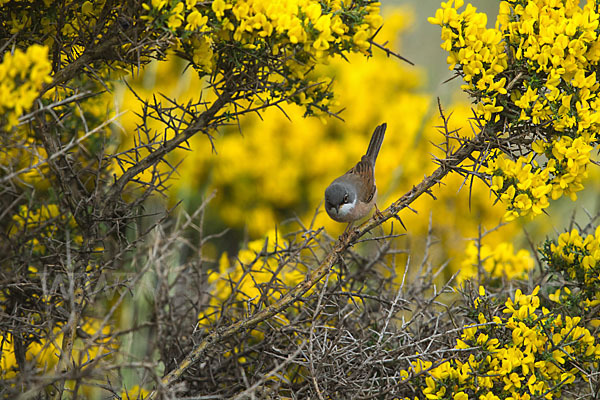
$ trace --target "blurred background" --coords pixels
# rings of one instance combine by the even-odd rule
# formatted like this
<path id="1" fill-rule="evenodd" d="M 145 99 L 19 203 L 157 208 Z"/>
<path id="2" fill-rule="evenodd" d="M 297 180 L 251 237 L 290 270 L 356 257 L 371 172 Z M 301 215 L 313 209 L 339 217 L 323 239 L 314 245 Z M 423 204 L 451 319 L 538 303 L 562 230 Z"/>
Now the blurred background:
<path id="1" fill-rule="evenodd" d="M 210 194 L 215 193 L 205 220 L 204 234 L 216 234 L 230 229 L 218 239 L 203 247 L 203 257 L 217 261 L 224 252 L 231 256 L 268 232 L 289 230 L 285 221 L 297 219 L 307 226 L 323 227 L 335 238 L 346 227 L 329 219 L 322 207 L 324 190 L 331 181 L 354 165 L 365 151 L 372 131 L 380 123 L 387 122 L 388 129 L 376 166 L 379 209 L 385 208 L 436 168 L 431 156 L 443 156 L 442 152 L 433 145 L 441 143 L 443 138 L 436 127 L 440 124 L 437 98 L 450 120 L 450 126 L 464 136 L 473 135 L 469 120 L 471 115 L 469 99 L 460 89 L 461 79 L 454 79 L 446 64 L 446 54 L 440 47 L 440 30 L 426 21 L 440 5 L 434 1 L 397 1 L 383 3 L 384 27 L 375 39 L 415 63 L 414 67 L 373 47 L 371 58 L 352 56 L 347 60 L 336 59 L 319 71 L 332 79 L 339 118 L 328 116 L 305 118 L 298 107 L 287 105 L 281 110 L 273 108 L 221 130 L 214 140 L 214 146 L 201 134 L 191 139 L 191 152 L 178 151 L 169 161 L 179 165 L 177 175 L 173 177 L 166 205 L 170 207 L 181 201 L 180 208 L 192 213 Z M 470 264 L 465 252 L 480 233 L 493 230 L 500 224 L 505 210 L 502 204 L 497 204 L 484 183 L 466 180 L 456 174 L 434 190 L 436 198 L 422 198 L 413 205 L 415 213 L 405 209 L 400 215 L 406 230 L 396 221 L 393 228 L 395 233 L 409 233 L 398 242 L 417 251 L 430 230 L 438 242 L 436 255 L 440 262 L 450 262 L 449 275 Z M 543 216 L 532 223 L 524 220 L 504 226 L 485 237 L 483 242 L 500 257 L 507 255 L 507 264 L 517 248 L 527 248 L 529 261 L 519 258 L 523 268 L 531 267 L 534 253 L 523 229 L 537 241 L 564 228 L 573 214 L 574 203 L 567 199 L 551 205 L 548 216 Z M 139 96 L 146 98 L 158 93 L 181 101 L 198 98 L 206 85 L 173 56 L 167 61 L 155 63 L 130 83 Z M 128 110 L 120 120 L 122 146 L 130 146 L 137 121 L 137 101 L 131 92 L 123 88 L 117 96 L 117 111 Z M 488 27 L 494 27 L 498 4 L 495 0 L 472 1 L 479 11 L 488 14 Z M 591 194 L 585 205 L 592 212 L 598 208 L 597 197 Z M 587 223 L 585 212 L 579 212 L 580 223 Z M 382 226 L 386 233 L 390 233 L 392 221 Z M 473 272 L 472 268 L 464 268 L 464 277 Z M 507 251 L 505 241 L 515 246 Z M 592 181 L 598 171 L 590 171 Z M 506 273 L 497 268 L 499 278 Z"/>

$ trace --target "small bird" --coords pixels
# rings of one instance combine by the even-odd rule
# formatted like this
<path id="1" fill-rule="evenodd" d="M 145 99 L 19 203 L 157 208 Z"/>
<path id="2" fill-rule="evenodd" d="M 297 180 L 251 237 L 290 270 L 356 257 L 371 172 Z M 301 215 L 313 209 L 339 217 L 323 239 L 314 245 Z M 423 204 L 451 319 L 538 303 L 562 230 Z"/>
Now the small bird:
<path id="1" fill-rule="evenodd" d="M 345 232 L 349 229 L 353 222 L 361 219 L 368 215 L 375 204 L 377 195 L 377 191 L 374 174 L 374 169 L 377 156 L 383 141 L 387 124 L 383 123 L 376 128 L 372 136 L 366 153 L 356 165 L 343 175 L 334 180 L 327 188 L 325 192 L 325 209 L 329 216 L 334 220 L 340 222 L 350 222 Z"/>

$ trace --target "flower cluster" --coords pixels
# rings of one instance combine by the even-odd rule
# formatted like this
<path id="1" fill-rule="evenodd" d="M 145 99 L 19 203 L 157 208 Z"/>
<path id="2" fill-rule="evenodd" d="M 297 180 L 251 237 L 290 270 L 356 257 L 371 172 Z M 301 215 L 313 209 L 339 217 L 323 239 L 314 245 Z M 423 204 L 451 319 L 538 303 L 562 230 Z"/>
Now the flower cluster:
<path id="1" fill-rule="evenodd" d="M 555 199 L 565 195 L 575 198 L 575 193 L 583 188 L 581 181 L 587 176 L 590 150 L 598 144 L 600 100 L 598 96 L 600 89 L 596 73 L 600 61 L 599 16 L 595 1 L 588 1 L 582 8 L 577 1 L 560 3 L 549 0 L 502 0 L 495 28 L 487 29 L 485 15 L 478 12 L 469 4 L 463 12 L 457 11 L 465 2 L 449 0 L 429 21 L 442 27 L 443 48 L 449 52 L 448 63 L 468 83 L 462 87 L 474 98 L 480 118 L 488 122 L 497 135 L 525 144 L 533 142 L 534 156 L 515 160 L 499 152 L 494 152 L 486 172 L 493 177 L 493 188 L 508 208 L 507 219 L 526 215 L 535 216 L 548 206 L 548 197 Z M 535 157 L 545 160 L 537 164 Z"/>
<path id="2" fill-rule="evenodd" d="M 459 281 L 477 276 L 479 268 L 489 276 L 495 278 L 505 278 L 509 279 L 520 278 L 525 278 L 533 266 L 533 259 L 527 250 L 521 249 L 515 253 L 513 243 L 503 242 L 494 247 L 482 244 L 478 246 L 475 242 L 471 241 L 465 250 L 466 257 L 461 264 L 461 269 L 458 277 Z"/>
<path id="3" fill-rule="evenodd" d="M 506 94 L 506 78 L 500 75 L 507 67 L 507 56 L 502 39 L 502 32 L 497 29 L 487 29 L 487 16 L 482 13 L 477 13 L 475 7 L 469 4 L 461 14 L 456 10 L 464 5 L 464 0 L 458 0 L 453 4 L 454 0 L 450 0 L 446 3 L 442 3 L 442 8 L 437 10 L 435 17 L 429 18 L 429 22 L 442 27 L 441 37 L 444 41 L 441 47 L 450 53 L 447 59 L 450 69 L 458 68 L 467 83 L 462 86 L 463 90 L 479 92 L 483 95 L 478 108 L 489 120 L 492 114 L 501 111 L 502 107 L 496 105 L 496 98 L 498 94 Z"/>
<path id="4" fill-rule="evenodd" d="M 250 309 L 263 303 L 278 300 L 283 294 L 281 289 L 295 286 L 305 278 L 305 271 L 287 268 L 278 268 L 277 257 L 273 257 L 274 253 L 284 250 L 289 246 L 288 241 L 278 236 L 275 231 L 269 231 L 263 239 L 255 240 L 248 243 L 247 247 L 240 250 L 237 254 L 233 263 L 226 252 L 222 253 L 219 262 L 218 270 L 209 271 L 207 282 L 211 288 L 211 296 L 198 317 L 199 325 L 212 329 L 221 317 L 234 321 L 245 316 Z M 222 354 L 226 358 L 235 357 L 241 363 L 247 362 L 248 349 L 245 342 L 241 342 Z M 264 339 L 264 326 L 260 324 L 249 332 L 252 338 L 250 342 Z M 285 324 L 289 323 L 286 313 L 280 313 L 268 326 L 272 329 L 273 324 Z"/>
<path id="5" fill-rule="evenodd" d="M 593 148 L 585 138 L 580 136 L 574 139 L 568 136 L 562 136 L 551 143 L 547 143 L 540 140 L 533 144 L 533 149 L 539 154 L 544 154 L 549 160 L 545 165 L 544 170 L 548 170 L 551 174 L 548 183 L 552 187 L 551 194 L 551 199 L 557 199 L 564 195 L 569 195 L 573 201 L 577 199 L 576 192 L 583 190 L 583 180 L 588 177 L 587 167 L 590 162 L 590 154 Z"/>
<path id="6" fill-rule="evenodd" d="M 496 150 L 489 159 L 488 164 L 484 172 L 492 176 L 491 189 L 499 194 L 499 199 L 508 204 L 508 208 L 504 216 L 504 221 L 509 221 L 521 216 L 528 215 L 535 216 L 541 214 L 545 208 L 549 206 L 549 201 L 548 197 L 552 191 L 552 186 L 549 182 L 552 168 L 540 168 L 533 159 L 533 153 L 526 157 L 521 156 L 515 161 L 502 156 L 500 152 Z"/>
<path id="7" fill-rule="evenodd" d="M 5 53 L 0 67 L 0 115 L 1 113 L 0 124 L 5 125 L 5 129 L 10 129 L 18 124 L 18 118 L 33 105 L 34 100 L 38 97 L 43 84 L 50 82 L 51 65 L 48 59 L 48 50 L 47 46 L 33 45 L 24 51 L 17 49 L 12 53 Z"/>
<path id="8" fill-rule="evenodd" d="M 473 352 L 469 355 L 446 361 L 437 366 L 427 361 L 420 361 L 422 370 L 429 369 L 421 390 L 427 399 L 477 399 L 484 400 L 545 398 L 549 400 L 561 398 L 561 391 L 577 380 L 587 379 L 586 373 L 600 362 L 600 343 L 583 324 L 580 318 L 551 312 L 540 304 L 537 286 L 529 296 L 516 289 L 514 300 L 508 297 L 500 314 L 496 315 L 490 312 L 491 298 L 487 295 L 481 286 L 474 305 L 477 316 L 477 323 L 465 327 L 454 349 Z"/>
<path id="9" fill-rule="evenodd" d="M 214 0 L 210 2 L 191 0 L 168 2 L 164 0 L 151 0 L 143 5 L 148 14 L 144 18 L 164 29 L 175 33 L 185 53 L 197 71 L 202 75 L 213 75 L 224 74 L 224 64 L 218 60 L 225 55 L 236 60 L 237 69 L 247 65 L 255 65 L 257 60 L 275 59 L 279 62 L 266 63 L 260 73 L 266 76 L 276 75 L 278 80 L 286 83 L 286 88 L 277 94 L 272 91 L 257 97 L 276 98 L 286 97 L 299 104 L 315 103 L 324 108 L 328 106 L 327 96 L 320 92 L 327 91 L 324 84 L 320 90 L 313 90 L 312 96 L 304 91 L 310 84 L 306 77 L 318 63 L 323 63 L 333 56 L 351 52 L 369 53 L 370 44 L 368 40 L 383 23 L 379 13 L 380 3 L 369 0 L 352 1 L 342 0 L 321 1 L 311 0 L 278 1 L 256 0 L 233 1 L 229 0 Z M 295 95 L 301 90 L 304 98 Z"/>
<path id="10" fill-rule="evenodd" d="M 578 2 L 566 2 L 559 5 L 554 1 L 544 0 L 514 0 L 501 2 L 498 21 L 508 42 L 514 50 L 515 63 L 527 74 L 520 87 L 515 87 L 511 94 L 520 110 L 519 120 L 531 119 L 535 124 L 551 120 L 557 131 L 581 132 L 597 122 L 598 118 L 593 115 L 597 105 L 596 93 L 599 87 L 594 69 L 600 60 L 600 46 L 598 42 L 599 17 L 596 1 L 587 1 L 585 8 L 580 8 Z"/>
<path id="11" fill-rule="evenodd" d="M 144 5 L 149 14 L 147 19 L 154 18 L 168 29 L 180 33 L 184 36 L 194 33 L 211 33 L 220 38 L 232 39 L 252 47 L 265 40 L 274 40 L 275 52 L 289 44 L 299 44 L 303 50 L 318 56 L 333 47 L 341 46 L 345 50 L 357 50 L 366 51 L 369 46 L 367 40 L 382 23 L 382 19 L 379 15 L 380 2 L 368 1 L 351 2 L 346 0 L 334 0 L 323 2 L 308 0 L 282 1 L 248 0 L 239 1 L 217 0 L 210 2 L 201 2 L 194 0 L 168 2 L 164 0 L 152 0 Z"/>
<path id="12" fill-rule="evenodd" d="M 528 157 L 521 156 L 515 161 L 505 157 L 497 150 L 492 153 L 484 172 L 492 176 L 491 189 L 498 193 L 500 199 L 508 205 L 504 220 L 509 221 L 521 216 L 529 215 L 533 217 L 542 213 L 545 208 L 549 206 L 549 198 L 555 200 L 564 195 L 569 195 L 572 200 L 578 199 L 576 193 L 583 189 L 583 180 L 588 177 L 587 167 L 590 162 L 590 154 L 593 147 L 581 137 L 574 139 L 568 136 L 563 136 L 550 143 L 539 140 L 533 144 L 534 153 L 546 155 L 548 161 L 541 167 L 534 158 L 535 154 L 531 153 Z"/>
<path id="13" fill-rule="evenodd" d="M 574 229 L 570 232 L 566 232 L 560 235 L 557 241 L 547 241 L 541 249 L 544 261 L 546 262 L 548 271 L 562 276 L 573 289 L 559 287 L 551 297 L 554 302 L 567 305 L 583 314 L 600 304 L 600 227 L 597 227 L 595 233 L 582 237 L 578 230 Z"/>

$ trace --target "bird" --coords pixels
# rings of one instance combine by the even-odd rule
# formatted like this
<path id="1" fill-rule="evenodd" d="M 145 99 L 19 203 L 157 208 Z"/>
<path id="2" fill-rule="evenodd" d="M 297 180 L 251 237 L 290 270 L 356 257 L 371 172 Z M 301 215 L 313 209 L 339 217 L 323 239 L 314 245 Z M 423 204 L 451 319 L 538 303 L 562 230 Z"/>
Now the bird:
<path id="1" fill-rule="evenodd" d="M 387 126 L 386 122 L 376 127 L 373 133 L 367 150 L 365 154 L 357 164 L 347 172 L 334 180 L 325 190 L 325 208 L 328 215 L 334 220 L 338 222 L 345 222 L 349 223 L 344 232 L 345 234 L 355 221 L 359 220 L 367 216 L 375 205 L 377 215 L 380 214 L 376 206 L 377 191 L 374 173 L 376 159 L 382 144 Z"/>

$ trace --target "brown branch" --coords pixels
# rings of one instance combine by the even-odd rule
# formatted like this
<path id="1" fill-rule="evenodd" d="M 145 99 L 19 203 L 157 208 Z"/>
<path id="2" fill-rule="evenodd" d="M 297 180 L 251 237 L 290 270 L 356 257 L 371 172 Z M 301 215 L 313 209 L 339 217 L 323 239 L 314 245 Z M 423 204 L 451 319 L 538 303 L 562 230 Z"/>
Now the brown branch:
<path id="1" fill-rule="evenodd" d="M 372 45 L 384 51 L 388 57 L 393 56 L 413 66 L 415 65 L 413 62 L 404 57 L 398 53 L 393 51 L 387 47 L 386 47 L 388 42 L 386 42 L 382 44 L 380 44 L 374 41 L 375 38 L 379 33 L 383 27 L 383 25 L 381 25 L 377 30 L 367 41 Z"/>
<path id="2" fill-rule="evenodd" d="M 426 176 L 421 182 L 391 205 L 385 210 L 380 213 L 384 216 L 378 219 L 373 217 L 359 227 L 359 237 L 370 231 L 383 222 L 397 215 L 402 209 L 407 207 L 420 196 L 425 193 L 430 193 L 430 189 L 435 185 L 441 182 L 442 178 L 455 169 L 475 151 L 478 147 L 476 141 L 476 137 L 474 140 L 463 144 L 453 153 L 447 158 L 443 160 L 439 160 L 440 166 L 430 176 Z"/>
<path id="3" fill-rule="evenodd" d="M 381 50 L 385 52 L 388 57 L 391 55 L 413 66 L 416 65 L 411 61 L 409 60 L 398 53 L 393 51 L 385 46 L 385 45 L 386 44 L 382 45 L 370 39 L 368 42 Z"/>
<path id="4" fill-rule="evenodd" d="M 93 62 L 105 59 L 109 54 L 114 53 L 114 47 L 118 44 L 120 40 L 119 36 L 115 35 L 116 36 L 109 37 L 95 48 L 91 49 L 86 49 L 81 56 L 63 68 L 57 71 L 54 75 L 52 82 L 45 86 L 41 92 L 40 97 L 46 92 L 51 89 L 66 83 L 78 76 L 86 66 Z"/>
<path id="5" fill-rule="evenodd" d="M 319 267 L 309 273 L 304 281 L 299 284 L 270 306 L 263 309 L 247 319 L 241 320 L 228 327 L 215 330 L 205 337 L 181 363 L 178 367 L 170 372 L 161 380 L 161 384 L 167 387 L 171 385 L 192 365 L 204 356 L 210 346 L 219 342 L 237 333 L 255 326 L 259 323 L 272 317 L 280 312 L 299 299 L 311 288 L 325 276 L 328 272 L 338 261 L 343 253 L 350 244 L 349 240 L 338 242 L 336 246 L 319 266 Z M 153 392 L 148 399 L 152 399 L 156 392 Z M 312 240 L 312 237 L 308 237 L 307 242 Z"/>
<path id="6" fill-rule="evenodd" d="M 166 141 L 157 149 L 128 169 L 115 181 L 106 195 L 106 205 L 114 204 L 114 199 L 122 193 L 126 185 L 138 175 L 147 169 L 153 166 L 160 160 L 183 143 L 200 131 L 206 130 L 210 122 L 217 112 L 222 109 L 229 100 L 229 95 L 223 94 L 216 100 L 208 110 L 199 115 L 196 121 L 175 137 Z"/>

